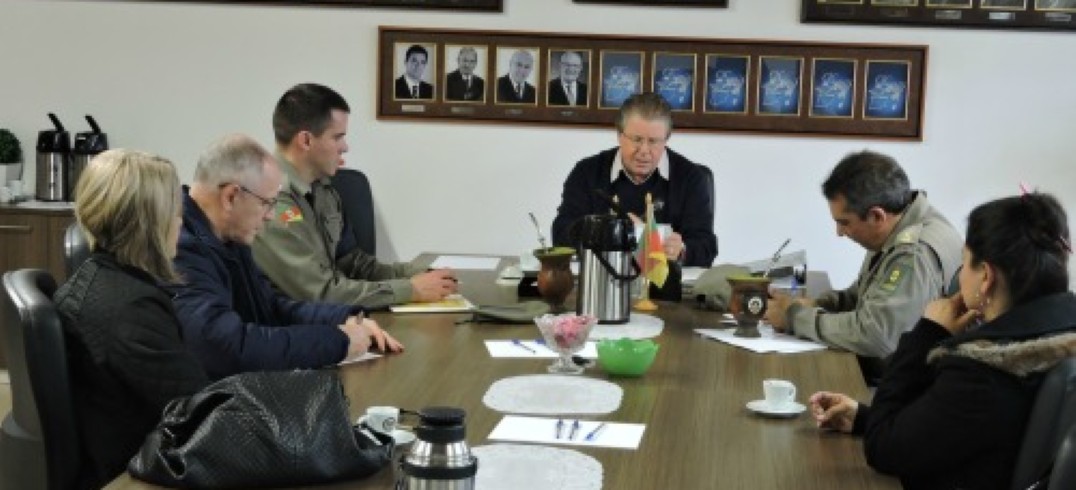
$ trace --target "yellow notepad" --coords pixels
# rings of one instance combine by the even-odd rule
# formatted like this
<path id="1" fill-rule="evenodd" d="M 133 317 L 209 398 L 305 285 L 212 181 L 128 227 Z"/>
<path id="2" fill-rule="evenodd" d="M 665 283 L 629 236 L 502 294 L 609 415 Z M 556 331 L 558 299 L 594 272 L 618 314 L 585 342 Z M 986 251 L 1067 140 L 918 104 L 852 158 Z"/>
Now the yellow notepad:
<path id="1" fill-rule="evenodd" d="M 458 312 L 467 312 L 475 309 L 475 305 L 461 295 L 450 295 L 443 300 L 435 302 L 415 303 L 408 303 L 400 305 L 391 306 L 390 310 L 395 313 L 435 313 Z"/>

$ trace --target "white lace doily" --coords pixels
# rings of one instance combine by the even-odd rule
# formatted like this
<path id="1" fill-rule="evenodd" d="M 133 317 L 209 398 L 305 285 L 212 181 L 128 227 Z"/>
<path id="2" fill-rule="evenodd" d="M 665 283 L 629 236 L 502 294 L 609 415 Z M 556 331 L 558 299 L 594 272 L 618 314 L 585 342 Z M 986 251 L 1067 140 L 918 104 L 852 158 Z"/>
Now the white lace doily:
<path id="1" fill-rule="evenodd" d="M 637 340 L 657 337 L 663 330 L 664 320 L 651 315 L 638 313 L 630 313 L 629 321 L 625 324 L 613 325 L 596 325 L 592 328 L 589 339 L 593 340 L 614 339 L 619 339 L 625 337 Z"/>
<path id="2" fill-rule="evenodd" d="M 544 375 L 528 375 L 507 378 L 496 381 L 484 395 L 483 401 L 488 408 L 507 413 L 543 415 L 572 414 L 608 414 L 619 408 L 624 391 L 617 385 L 606 381 L 576 376 Z"/>
<path id="3" fill-rule="evenodd" d="M 479 458 L 479 469 L 476 480 L 476 490 L 499 490 L 503 489 L 524 490 L 546 490 L 550 489 L 571 490 L 598 490 L 602 488 L 603 470 L 601 463 L 589 456 L 574 450 L 532 445 L 495 444 L 472 448 L 472 453 Z"/>

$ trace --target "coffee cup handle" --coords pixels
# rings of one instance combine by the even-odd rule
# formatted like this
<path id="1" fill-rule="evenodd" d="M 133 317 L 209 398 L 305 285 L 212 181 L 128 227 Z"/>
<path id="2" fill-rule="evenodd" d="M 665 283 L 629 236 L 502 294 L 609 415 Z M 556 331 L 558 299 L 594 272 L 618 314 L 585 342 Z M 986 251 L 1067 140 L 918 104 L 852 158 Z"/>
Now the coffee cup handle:
<path id="1" fill-rule="evenodd" d="M 795 385 L 791 385 L 791 395 L 790 400 L 791 402 L 795 402 L 797 398 L 796 396 L 797 394 L 797 389 Z"/>

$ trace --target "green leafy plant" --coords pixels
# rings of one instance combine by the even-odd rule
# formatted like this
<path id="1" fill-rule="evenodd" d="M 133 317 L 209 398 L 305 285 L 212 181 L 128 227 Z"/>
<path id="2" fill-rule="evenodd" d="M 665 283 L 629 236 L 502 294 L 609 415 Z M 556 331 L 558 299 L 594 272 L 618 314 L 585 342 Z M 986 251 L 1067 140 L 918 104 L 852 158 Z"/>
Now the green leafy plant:
<path id="1" fill-rule="evenodd" d="M 13 163 L 22 162 L 22 150 L 19 141 L 13 133 L 5 129 L 0 129 L 0 163 Z"/>

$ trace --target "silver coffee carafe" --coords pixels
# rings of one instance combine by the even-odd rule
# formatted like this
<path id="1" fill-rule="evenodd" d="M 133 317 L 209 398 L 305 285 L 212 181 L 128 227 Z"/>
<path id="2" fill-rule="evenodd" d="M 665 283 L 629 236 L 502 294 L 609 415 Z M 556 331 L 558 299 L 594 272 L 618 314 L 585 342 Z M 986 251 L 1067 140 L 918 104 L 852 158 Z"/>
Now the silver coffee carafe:
<path id="1" fill-rule="evenodd" d="M 445 407 L 427 407 L 419 412 L 420 424 L 415 431 L 418 438 L 399 462 L 399 478 L 396 485 L 396 490 L 474 490 L 478 464 L 477 457 L 472 455 L 466 442 L 465 411 L 459 408 Z"/>
<path id="2" fill-rule="evenodd" d="M 71 154 L 71 143 L 69 134 L 54 114 L 50 113 L 48 115 L 54 126 L 54 130 L 44 130 L 39 132 L 37 143 L 35 196 L 39 201 L 65 201 L 65 193 L 70 170 Z"/>
<path id="3" fill-rule="evenodd" d="M 85 117 L 92 130 L 91 132 L 78 132 L 75 138 L 70 170 L 66 181 L 65 194 L 65 200 L 75 201 L 74 191 L 82 172 L 94 156 L 109 149 L 108 146 L 107 135 L 103 133 L 94 118 L 87 114 Z"/>
<path id="4" fill-rule="evenodd" d="M 633 223 L 629 217 L 610 214 L 586 215 L 577 225 L 577 250 L 580 260 L 579 285 L 577 291 L 577 314 L 595 316 L 600 324 L 623 324 L 629 320 L 631 304 L 631 283 L 638 277 L 639 267 L 633 255 L 636 245 Z"/>

